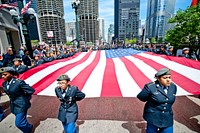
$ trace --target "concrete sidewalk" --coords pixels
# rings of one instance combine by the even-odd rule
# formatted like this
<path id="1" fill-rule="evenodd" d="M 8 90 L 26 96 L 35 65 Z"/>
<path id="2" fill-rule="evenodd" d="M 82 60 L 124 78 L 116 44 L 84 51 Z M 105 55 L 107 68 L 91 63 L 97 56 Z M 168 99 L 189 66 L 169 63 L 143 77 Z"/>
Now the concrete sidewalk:
<path id="1" fill-rule="evenodd" d="M 144 121 L 132 121 L 108 120 L 98 120 L 93 119 L 89 120 L 78 120 L 77 123 L 77 128 L 79 131 L 79 133 L 145 133 L 146 122 Z M 54 118 L 50 118 L 48 117 L 42 121 L 38 116 L 34 115 L 32 117 L 32 113 L 27 115 L 28 119 L 28 121 L 32 121 L 34 119 L 40 119 L 40 121 L 36 125 L 34 133 L 63 133 L 63 128 L 61 123 L 58 119 Z M 12 114 L 8 114 L 5 119 L 4 118 L 2 122 L 0 122 L 0 131 L 3 133 L 21 133 L 20 130 L 15 127 L 15 116 Z M 185 125 L 179 121 L 174 120 L 174 133 L 199 133 L 192 129 L 194 128 L 189 128 Z M 1 98 L 0 102 L 5 108 L 9 109 L 9 100 L 8 96 L 4 95 Z M 191 96 L 187 96 L 188 100 L 189 99 L 199 107 L 200 107 L 200 99 Z M 198 124 L 200 125 L 200 114 L 193 116 L 189 118 L 192 119 L 190 120 L 195 119 Z M 34 110 L 39 114 L 41 114 L 40 110 Z M 52 107 L 52 105 L 50 109 L 51 111 Z"/>

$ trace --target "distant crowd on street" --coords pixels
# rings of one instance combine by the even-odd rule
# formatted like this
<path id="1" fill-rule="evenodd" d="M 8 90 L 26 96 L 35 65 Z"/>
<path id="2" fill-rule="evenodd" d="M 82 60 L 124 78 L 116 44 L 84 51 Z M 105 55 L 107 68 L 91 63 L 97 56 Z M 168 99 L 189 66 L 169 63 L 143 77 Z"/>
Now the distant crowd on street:
<path id="1" fill-rule="evenodd" d="M 33 47 L 33 56 L 31 56 L 25 46 L 21 46 L 18 52 L 11 47 L 7 47 L 7 52 L 2 55 L 1 57 L 0 64 L 0 68 L 3 67 L 8 67 L 6 66 L 12 67 L 16 70 L 18 74 L 21 74 L 30 69 L 40 65 L 44 63 L 50 62 L 54 60 L 62 59 L 67 58 L 72 56 L 76 53 L 80 51 L 80 52 L 84 52 L 100 50 L 105 50 L 123 48 L 131 48 L 139 50 L 142 50 L 155 53 L 158 54 L 162 54 L 170 56 L 176 56 L 183 57 L 198 61 L 200 58 L 200 52 L 198 48 L 196 51 L 190 51 L 190 48 L 186 47 L 182 49 L 181 49 L 175 53 L 174 50 L 173 46 L 161 45 L 150 44 L 146 45 L 140 45 L 134 44 L 136 45 L 132 45 L 126 44 L 128 45 L 105 45 L 91 46 L 81 45 L 80 49 L 78 49 L 74 46 L 58 45 L 54 45 L 42 44 L 44 45 L 37 44 L 39 45 Z"/>
<path id="2" fill-rule="evenodd" d="M 74 55 L 77 51 L 77 49 L 72 47 L 62 45 L 56 46 L 50 46 L 47 44 L 43 44 L 45 45 L 41 45 L 35 46 L 33 48 L 33 54 L 32 56 L 30 55 L 28 50 L 23 46 L 20 47 L 19 51 L 15 51 L 12 47 L 8 47 L 7 50 L 8 51 L 1 56 L 0 67 L 13 67 L 19 75 L 25 72 L 30 69 L 40 65 L 44 63 L 50 62 L 54 60 L 62 59 L 70 57 Z M 16 54 L 17 53 L 19 54 Z"/>

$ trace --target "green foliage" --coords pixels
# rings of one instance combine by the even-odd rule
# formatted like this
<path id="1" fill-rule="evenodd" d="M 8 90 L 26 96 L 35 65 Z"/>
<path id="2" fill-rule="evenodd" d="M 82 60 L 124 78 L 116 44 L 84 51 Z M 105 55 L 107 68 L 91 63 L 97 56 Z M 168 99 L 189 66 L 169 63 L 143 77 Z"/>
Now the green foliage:
<path id="1" fill-rule="evenodd" d="M 70 42 L 66 42 L 67 47 L 68 46 L 72 44 Z"/>
<path id="2" fill-rule="evenodd" d="M 31 40 L 31 45 L 34 46 L 39 44 L 39 40 Z"/>
<path id="3" fill-rule="evenodd" d="M 151 43 L 156 43 L 156 40 L 153 36 L 151 39 Z"/>
<path id="4" fill-rule="evenodd" d="M 167 22 L 171 23 L 175 23 L 177 25 L 174 27 L 175 28 L 168 31 L 165 37 L 165 41 L 170 42 L 170 43 L 176 45 L 174 46 L 178 46 L 181 44 L 187 44 L 192 45 L 199 44 L 200 38 L 200 4 L 199 4 L 196 6 L 187 8 L 186 10 L 178 10 L 174 18 L 172 18 Z"/>
<path id="5" fill-rule="evenodd" d="M 134 38 L 130 40 L 129 41 L 126 37 L 125 43 L 128 44 L 132 44 L 136 43 L 137 39 L 135 38 Z"/>

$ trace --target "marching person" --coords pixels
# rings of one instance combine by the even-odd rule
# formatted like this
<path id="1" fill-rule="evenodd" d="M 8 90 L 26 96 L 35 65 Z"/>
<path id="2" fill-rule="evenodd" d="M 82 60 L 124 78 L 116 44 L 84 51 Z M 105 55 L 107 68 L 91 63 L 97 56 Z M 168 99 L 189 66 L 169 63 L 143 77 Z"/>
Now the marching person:
<path id="1" fill-rule="evenodd" d="M 76 125 L 76 121 L 78 117 L 78 107 L 76 102 L 81 100 L 85 98 L 85 94 L 78 89 L 78 87 L 70 85 L 70 79 L 68 75 L 62 74 L 57 79 L 58 83 L 58 87 L 55 88 L 55 92 L 61 103 L 60 106 L 59 110 L 58 119 L 61 121 L 64 128 L 65 133 L 75 133 L 77 132 Z"/>
<path id="2" fill-rule="evenodd" d="M 143 89 L 137 96 L 137 98 L 144 102 L 146 102 L 144 109 L 143 116 L 147 123 L 146 133 L 173 133 L 173 115 L 172 106 L 175 101 L 177 88 L 175 84 L 173 83 L 172 82 L 171 78 L 170 69 L 166 68 L 162 68 L 155 74 L 155 78 L 158 79 L 154 82 L 151 82 L 145 85 Z"/>
<path id="3" fill-rule="evenodd" d="M 10 100 L 10 107 L 11 113 L 12 113 L 16 116 L 15 123 L 16 127 L 20 129 L 23 133 L 31 133 L 33 126 L 34 125 L 29 124 L 26 118 L 27 112 L 31 105 L 30 101 L 31 97 L 35 90 L 27 84 L 22 80 L 20 80 L 13 76 L 18 75 L 13 67 L 3 67 L 5 68 L 0 68 L 1 77 L 2 77 L 4 81 L 2 84 L 4 92 L 9 96 Z"/>

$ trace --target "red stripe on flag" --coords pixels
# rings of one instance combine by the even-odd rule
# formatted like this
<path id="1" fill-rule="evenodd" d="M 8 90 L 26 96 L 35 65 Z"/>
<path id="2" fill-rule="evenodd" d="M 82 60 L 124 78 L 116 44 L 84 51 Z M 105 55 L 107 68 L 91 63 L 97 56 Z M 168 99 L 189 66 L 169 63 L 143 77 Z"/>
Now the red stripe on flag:
<path id="1" fill-rule="evenodd" d="M 200 85 L 197 83 L 191 80 L 183 75 L 180 74 L 172 70 L 171 69 L 172 79 L 177 85 L 178 85 L 188 92 L 191 93 L 195 94 L 199 94 L 199 89 Z M 141 60 L 142 60 L 147 64 L 156 70 L 158 70 L 165 67 L 165 66 L 162 65 L 152 60 L 138 55 L 135 55 L 133 56 Z"/>
<path id="2" fill-rule="evenodd" d="M 71 84 L 74 85 L 78 86 L 78 87 L 81 91 L 82 89 L 90 75 L 98 63 L 100 59 L 100 51 L 98 51 L 95 57 L 95 58 L 90 65 L 89 65 L 83 70 L 72 80 Z"/>
<path id="3" fill-rule="evenodd" d="M 121 57 L 123 58 L 120 58 L 126 67 L 131 76 L 140 88 L 143 88 L 145 83 L 151 82 L 151 80 L 145 75 L 144 74 L 135 64 L 126 58 L 125 57 Z"/>
<path id="4" fill-rule="evenodd" d="M 107 59 L 106 61 L 106 65 L 104 73 L 104 76 L 102 84 L 102 88 L 101 95 L 102 97 L 113 96 L 117 96 L 121 97 L 122 95 L 117 79 L 115 71 L 115 65 L 112 59 Z"/>
<path id="5" fill-rule="evenodd" d="M 33 94 L 37 94 L 39 93 L 45 89 L 55 81 L 57 80 L 55 79 L 57 79 L 59 75 L 64 74 L 71 69 L 77 65 L 78 65 L 86 61 L 90 55 L 92 53 L 89 53 L 80 60 L 74 63 L 72 63 L 61 68 L 46 76 L 38 82 L 32 86 L 35 89 L 35 93 Z"/>

